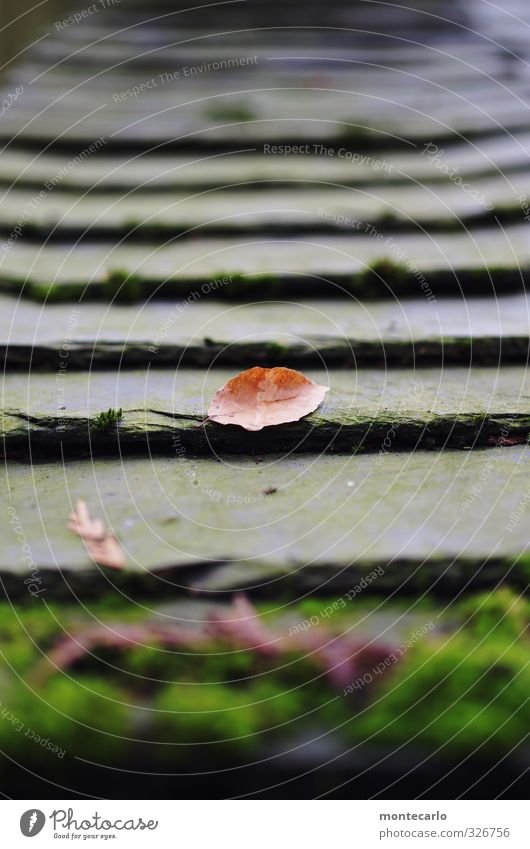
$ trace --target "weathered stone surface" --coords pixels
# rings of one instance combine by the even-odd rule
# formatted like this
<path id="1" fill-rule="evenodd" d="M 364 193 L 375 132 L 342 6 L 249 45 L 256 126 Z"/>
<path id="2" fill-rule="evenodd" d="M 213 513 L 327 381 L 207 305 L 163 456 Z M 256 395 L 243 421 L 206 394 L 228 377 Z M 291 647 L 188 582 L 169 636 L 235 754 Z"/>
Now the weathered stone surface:
<path id="1" fill-rule="evenodd" d="M 14 372 L 4 375 L 1 423 L 5 454 L 11 457 L 32 451 L 50 454 L 61 452 L 102 454 L 126 451 L 174 453 L 179 446 L 199 455 L 220 451 L 238 454 L 281 451 L 352 452 L 360 450 L 378 451 L 391 430 L 391 449 L 450 446 L 466 448 L 489 444 L 491 439 L 506 436 L 525 440 L 530 430 L 529 375 L 525 368 L 503 368 L 501 382 L 497 368 L 456 368 L 384 371 L 368 369 L 306 372 L 315 382 L 332 387 L 324 403 L 316 412 L 298 422 L 250 433 L 236 426 L 224 426 L 205 421 L 210 401 L 215 391 L 234 375 L 234 371 L 211 370 L 204 376 L 192 369 L 133 371 L 68 372 L 67 365 L 53 374 L 34 373 L 27 377 Z M 110 408 L 123 411 L 119 423 L 105 428 L 97 417 Z"/>
<path id="2" fill-rule="evenodd" d="M 353 67 L 360 86 L 375 86 L 383 81 L 393 89 L 403 86 L 405 75 L 410 88 L 419 89 L 427 81 L 445 85 L 457 82 L 462 86 L 482 84 L 486 72 L 494 76 L 497 81 L 510 78 L 510 70 L 502 60 L 502 53 L 491 44 L 471 40 L 464 44 L 454 40 L 447 42 L 438 36 L 436 47 L 417 43 L 413 52 L 396 39 L 387 39 L 384 46 L 368 33 L 356 44 L 354 59 L 350 49 L 359 34 L 351 29 L 319 30 L 308 28 L 298 32 L 295 28 L 285 31 L 278 27 L 274 31 L 254 29 L 216 32 L 216 39 L 196 39 L 196 31 L 178 28 L 178 42 L 154 26 L 150 28 L 151 49 L 141 50 L 134 28 L 129 26 L 112 32 L 85 22 L 67 40 L 59 34 L 51 32 L 49 37 L 35 45 L 31 52 L 31 67 L 41 71 L 60 61 L 70 70 L 78 67 L 108 69 L 109 65 L 120 61 L 122 70 L 127 71 L 134 51 L 134 68 L 156 70 L 162 75 L 170 65 L 180 72 L 180 81 L 187 82 L 205 73 L 219 85 L 223 85 L 223 78 L 244 68 L 250 78 L 268 79 L 278 75 L 284 80 L 290 76 L 300 80 L 300 69 L 305 70 L 309 61 L 326 72 L 326 81 L 334 83 L 347 75 L 351 81 Z M 249 58 L 256 58 L 256 64 L 247 62 Z M 296 44 L 296 64 L 292 55 Z M 72 52 L 71 45 L 75 40 L 76 50 Z"/>
<path id="3" fill-rule="evenodd" d="M 67 369 L 179 366 L 216 367 L 253 363 L 301 368 L 327 366 L 348 368 L 368 365 L 420 367 L 431 364 L 506 364 L 527 361 L 529 350 L 529 302 L 526 295 L 499 297 L 494 311 L 489 298 L 460 299 L 448 297 L 433 304 L 423 299 L 397 301 L 317 300 L 294 303 L 284 301 L 229 305 L 210 296 L 190 303 L 150 301 L 140 307 L 118 303 L 111 306 L 95 303 L 40 305 L 0 294 L 0 355 L 7 368 L 54 371 L 67 354 Z"/>
<path id="4" fill-rule="evenodd" d="M 444 3 L 425 0 L 428 6 L 428 14 L 415 15 L 416 23 L 421 22 L 428 30 L 434 16 L 436 20 L 436 45 L 421 40 L 414 44 L 414 48 L 395 37 L 396 29 L 406 22 L 409 36 L 411 19 L 400 6 L 396 11 L 388 6 L 388 24 L 391 37 L 381 39 L 385 27 L 378 10 L 355 4 L 355 21 L 366 25 L 358 30 L 348 27 L 328 29 L 324 27 L 284 28 L 238 28 L 220 33 L 212 21 L 206 22 L 199 9 L 194 11 L 201 19 L 189 24 L 194 9 L 181 10 L 160 20 L 147 20 L 137 6 L 133 11 L 130 2 L 125 15 L 120 15 L 118 7 L 109 10 L 104 22 L 88 16 L 82 26 L 70 27 L 66 44 L 65 33 L 50 33 L 50 41 L 62 46 L 62 55 L 67 55 L 75 62 L 70 45 L 75 43 L 81 63 L 85 53 L 89 53 L 88 59 L 97 58 L 97 51 L 107 44 L 114 46 L 124 45 L 134 52 L 135 62 L 150 61 L 156 64 L 158 54 L 185 57 L 198 55 L 202 58 L 223 55 L 225 47 L 231 50 L 230 56 L 246 55 L 249 44 L 267 55 L 290 55 L 294 45 L 298 56 L 314 58 L 315 45 L 325 49 L 324 59 L 337 48 L 341 48 L 341 56 L 352 59 L 346 51 L 353 43 L 361 72 L 366 62 L 381 66 L 385 57 L 392 68 L 431 64 L 446 70 L 467 59 L 461 73 L 466 74 L 466 66 L 471 64 L 471 69 L 486 70 L 499 56 L 499 46 L 489 40 L 475 38 L 443 17 Z M 218 7 L 216 15 L 237 14 L 245 17 L 250 9 L 252 14 L 265 11 L 274 18 L 282 12 L 296 16 L 298 10 L 289 8 L 283 3 L 277 5 L 268 3 Z M 487 21 L 481 6 L 479 11 L 466 7 L 467 19 L 483 25 L 500 25 L 502 19 L 505 29 L 521 32 L 520 23 L 493 7 Z M 330 14 L 334 15 L 335 3 L 323 10 L 321 3 L 306 3 L 306 14 L 326 14 L 328 23 Z M 208 22 L 215 33 L 215 39 L 197 40 L 197 28 L 208 32 Z M 528 7 L 520 0 L 514 9 L 523 21 Z M 31 56 L 38 56 L 45 49 L 49 39 L 34 46 Z M 370 18 L 378 24 L 377 32 L 367 31 L 366 24 Z M 352 13 L 352 4 L 340 7 L 340 16 Z M 175 3 L 165 4 L 167 12 L 175 12 Z M 453 21 L 459 20 L 458 12 L 452 9 Z M 418 0 L 414 0 L 414 5 L 421 5 Z"/>
<path id="5" fill-rule="evenodd" d="M 151 0 L 147 17 L 145 0 L 126 0 L 78 24 L 51 26 L 14 74 L 25 90 L 1 116 L 0 182 L 6 190 L 0 212 L 1 246 L 0 351 L 5 357 L 0 423 L 6 459 L 0 472 L 0 656 L 0 773 L 13 798 L 56 797 L 58 783 L 89 796 L 144 798 L 146 783 L 153 796 L 211 798 L 292 789 L 292 777 L 308 776 L 302 797 L 343 791 L 346 798 L 389 791 L 398 798 L 517 792 L 517 779 L 527 774 L 530 670 L 528 663 L 528 445 L 530 426 L 528 347 L 528 141 L 527 5 L 524 0 L 505 0 L 505 7 L 438 0 L 379 3 L 307 0 L 303 8 L 277 0 L 217 4 L 211 15 L 177 0 Z M 310 376 L 332 387 L 324 408 L 302 422 L 257 434 L 203 422 L 213 391 L 236 372 L 253 362 L 322 367 Z M 256 598 L 265 626 L 310 638 L 279 657 L 212 636 L 197 646 L 200 627 L 238 589 Z M 65 522 L 78 497 L 118 536 L 129 565 L 121 572 L 96 567 Z M 358 646 L 369 640 L 385 659 L 407 642 L 396 666 L 380 677 Z M 324 144 L 320 152 L 279 158 L 264 146 L 292 142 Z M 236 70 L 203 68 L 200 63 L 255 54 L 256 61 Z M 344 670 L 334 637 L 351 636 L 344 690 L 331 675 Z M 239 237 L 165 240 L 191 227 L 199 235 L 237 229 Z M 20 730 L 24 728 L 61 748 L 60 761 Z M 503 225 L 477 228 L 487 202 Z M 9 291 L 65 305 L 16 304 Z M 388 241 L 413 218 L 428 229 Z M 87 647 L 62 673 L 69 634 L 71 648 Z M 378 225 L 373 232 L 337 220 L 342 215 Z M 356 688 L 365 661 L 374 687 Z M 470 232 L 445 233 L 459 215 Z M 177 75 L 186 63 L 199 66 L 190 79 Z M 324 626 L 326 645 L 310 642 Z M 140 224 L 123 246 L 115 240 Z M 451 182 L 457 172 L 472 191 Z M 432 162 L 424 144 L 441 153 Z M 193 631 L 187 642 L 175 628 Z M 340 225 L 343 236 L 324 235 Z"/>
<path id="6" fill-rule="evenodd" d="M 432 94 L 425 102 L 425 111 L 416 111 L 411 103 L 390 107 L 387 100 L 379 102 L 374 97 L 324 90 L 326 101 L 326 119 L 319 119 L 323 91 L 300 86 L 275 97 L 250 89 L 247 95 L 230 91 L 224 96 L 204 89 L 188 90 L 179 103 L 174 91 L 150 99 L 147 116 L 145 107 L 137 102 L 113 103 L 113 95 L 118 93 L 115 85 L 105 91 L 96 91 L 92 96 L 64 98 L 64 88 L 52 89 L 32 104 L 15 105 L 5 114 L 0 131 L 0 140 L 7 141 L 24 130 L 24 141 L 39 146 L 69 147 L 74 151 L 84 147 L 87 138 L 106 137 L 108 148 L 142 149 L 162 145 L 178 149 L 231 149 L 234 145 L 293 144 L 317 143 L 337 144 L 358 139 L 366 147 L 387 147 L 391 144 L 422 144 L 433 139 L 438 142 L 496 134 L 500 125 L 510 132 L 527 130 L 527 117 L 516 95 L 508 99 L 503 92 L 497 96 L 486 89 L 475 104 L 449 97 L 440 103 L 435 116 Z M 86 82 L 84 72 L 73 88 Z M 58 104 L 53 108 L 44 109 L 55 100 Z M 72 81 L 67 81 L 67 90 L 72 89 Z"/>
<path id="7" fill-rule="evenodd" d="M 0 271 L 0 280 L 4 291 L 14 290 L 32 298 L 70 300 L 74 298 L 135 301 L 147 297 L 190 297 L 197 300 L 204 295 L 253 301 L 273 297 L 343 296 L 349 293 L 362 297 L 424 296 L 431 299 L 457 293 L 498 295 L 515 290 L 523 291 L 530 264 L 530 242 L 526 223 L 502 229 L 485 228 L 463 233 L 429 235 L 405 234 L 389 235 L 376 229 L 372 234 L 331 236 L 255 237 L 223 239 L 178 240 L 171 244 L 147 243 L 37 244 L 16 240 L 5 253 Z"/>
<path id="8" fill-rule="evenodd" d="M 248 67 L 223 75 L 198 74 L 187 80 L 164 79 L 157 81 L 155 68 L 150 73 L 138 68 L 123 69 L 118 76 L 113 65 L 94 74 L 81 65 L 61 63 L 51 70 L 47 64 L 29 63 L 18 75 L 27 92 L 3 116 L 0 137 L 7 139 L 19 134 L 24 143 L 51 143 L 57 147 L 78 146 L 90 138 L 105 136 L 107 147 L 143 147 L 165 143 L 175 147 L 225 146 L 271 142 L 340 142 L 347 138 L 365 146 L 402 145 L 498 133 L 499 127 L 512 131 L 527 128 L 527 118 L 522 104 L 526 95 L 526 77 L 514 75 L 506 86 L 496 80 L 491 72 L 479 73 L 460 85 L 422 78 L 422 55 L 405 70 L 389 68 L 358 76 L 350 56 L 344 73 L 321 78 L 324 70 L 313 60 L 313 75 L 308 75 L 302 64 L 277 75 L 258 63 L 250 80 Z M 486 58 L 486 66 L 498 65 L 502 52 Z M 325 117 L 321 117 L 323 95 L 326 103 Z M 465 45 L 462 61 L 470 62 Z"/>
<path id="9" fill-rule="evenodd" d="M 510 176 L 509 184 L 505 176 L 483 177 L 474 181 L 474 195 L 453 184 L 350 188 L 309 185 L 304 191 L 272 189 L 266 192 L 253 190 L 249 185 L 242 190 L 205 190 L 193 195 L 146 191 L 139 196 L 135 191 L 76 195 L 56 189 L 35 204 L 35 190 L 13 188 L 8 191 L 0 207 L 0 228 L 9 233 L 25 214 L 27 227 L 35 234 L 60 238 L 66 235 L 89 236 L 99 235 L 152 234 L 189 237 L 203 234 L 312 232 L 325 234 L 330 231 L 365 235 L 371 225 L 388 231 L 421 227 L 462 228 L 463 224 L 496 218 L 520 221 L 522 215 L 518 196 L 530 194 L 530 176 L 524 173 Z"/>
<path id="10" fill-rule="evenodd" d="M 457 143 L 445 146 L 442 154 L 436 159 L 436 149 L 419 148 L 400 153 L 390 148 L 377 154 L 361 153 L 348 145 L 337 147 L 335 155 L 317 155 L 314 150 L 286 155 L 234 151 L 227 155 L 150 154 L 133 156 L 105 155 L 104 150 L 96 156 L 84 158 L 71 168 L 71 155 L 65 152 L 43 153 L 37 157 L 31 152 L 10 147 L 0 153 L 0 182 L 8 187 L 13 184 L 15 174 L 17 187 L 31 186 L 40 190 L 45 183 L 55 181 L 59 190 L 89 189 L 94 194 L 111 189 L 146 191 L 154 189 L 167 192 L 198 187 L 222 186 L 227 190 L 234 186 L 251 186 L 257 182 L 262 187 L 274 188 L 284 184 L 295 185 L 298 190 L 316 188 L 316 184 L 334 183 L 340 186 L 365 185 L 371 183 L 380 187 L 390 183 L 408 183 L 411 179 L 434 184 L 447 181 L 447 172 L 457 168 L 458 176 L 474 178 L 471 188 L 477 189 L 476 178 L 501 173 L 512 179 L 513 172 L 525 169 L 530 151 L 530 137 L 527 132 L 511 135 L 501 134 L 472 143 Z"/>
<path id="11" fill-rule="evenodd" d="M 283 591 L 351 589 L 375 569 L 380 570 L 368 580 L 368 593 L 448 591 L 505 580 L 519 586 L 527 583 L 526 559 L 518 560 L 528 547 L 524 515 L 528 501 L 528 448 L 518 447 L 467 453 L 457 452 L 400 454 L 386 453 L 351 457 L 279 456 L 202 460 L 183 454 L 167 459 L 90 460 L 64 463 L 7 464 L 2 472 L 3 540 L 0 564 L 3 583 L 9 593 L 24 595 L 31 577 L 47 596 L 71 592 L 106 594 L 111 586 L 162 596 L 194 587 L 214 591 L 244 588 L 278 597 Z M 101 516 L 120 539 L 130 565 L 124 573 L 93 567 L 81 541 L 65 528 L 67 518 L 77 498 L 86 498 L 93 515 Z M 21 547 L 27 542 L 33 564 L 30 569 Z"/>

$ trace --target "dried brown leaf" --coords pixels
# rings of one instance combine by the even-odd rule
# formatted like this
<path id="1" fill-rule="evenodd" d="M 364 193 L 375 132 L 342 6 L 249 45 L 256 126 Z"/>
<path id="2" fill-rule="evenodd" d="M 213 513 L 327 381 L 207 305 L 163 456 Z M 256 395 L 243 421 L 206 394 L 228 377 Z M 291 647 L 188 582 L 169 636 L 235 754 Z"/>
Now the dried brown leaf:
<path id="1" fill-rule="evenodd" d="M 98 565 L 116 569 L 123 569 L 126 565 L 126 559 L 122 548 L 116 537 L 106 527 L 100 518 L 91 518 L 86 502 L 78 500 L 75 511 L 69 516 L 68 528 L 82 539 L 89 554 Z"/>
<path id="2" fill-rule="evenodd" d="M 510 437 L 504 437 L 502 436 L 498 437 L 490 436 L 488 439 L 488 444 L 489 444 L 501 447 L 511 447 L 519 444 L 523 444 L 528 441 L 526 435 L 518 435 Z"/>
<path id="3" fill-rule="evenodd" d="M 320 405 L 329 388 L 317 384 L 298 371 L 283 367 L 268 368 L 254 367 L 241 373 L 229 381 L 215 393 L 209 411 L 209 419 L 223 425 L 236 424 L 250 431 L 259 431 L 264 427 L 297 421 L 312 412 Z"/>
<path id="4" fill-rule="evenodd" d="M 307 631 L 289 635 L 269 627 L 244 595 L 238 595 L 230 607 L 212 611 L 208 620 L 197 628 L 175 623 L 159 623 L 155 621 L 140 623 L 102 623 L 74 629 L 58 640 L 32 674 L 32 683 L 41 684 L 57 671 L 69 668 L 102 649 L 124 652 L 138 646 L 155 644 L 170 648 L 184 648 L 194 651 L 213 645 L 247 650 L 257 656 L 272 659 L 298 652 L 310 663 L 324 672 L 329 682 L 335 687 L 344 688 L 368 672 L 373 675 L 375 669 L 386 671 L 390 665 L 388 661 L 398 650 L 395 645 L 367 642 L 357 639 L 349 634 L 336 634 L 319 625 Z M 81 517 L 88 521 L 87 514 L 81 509 Z M 90 533 L 90 520 L 87 527 Z"/>
<path id="5" fill-rule="evenodd" d="M 236 647 L 250 649 L 258 654 L 274 656 L 280 654 L 283 649 L 281 645 L 282 639 L 281 635 L 269 631 L 250 602 L 242 595 L 237 595 L 230 609 L 225 612 L 213 612 L 207 629 L 209 634 L 218 639 Z"/>
<path id="6" fill-rule="evenodd" d="M 209 638 L 202 632 L 172 624 L 168 625 L 159 625 L 155 623 L 113 623 L 93 625 L 79 629 L 74 629 L 58 640 L 42 661 L 38 664 L 31 677 L 32 682 L 36 685 L 41 685 L 57 671 L 70 668 L 86 657 L 96 653 L 101 649 L 109 649 L 117 651 L 124 651 L 146 645 L 159 645 L 169 648 L 175 647 L 192 649 L 202 647 Z"/>

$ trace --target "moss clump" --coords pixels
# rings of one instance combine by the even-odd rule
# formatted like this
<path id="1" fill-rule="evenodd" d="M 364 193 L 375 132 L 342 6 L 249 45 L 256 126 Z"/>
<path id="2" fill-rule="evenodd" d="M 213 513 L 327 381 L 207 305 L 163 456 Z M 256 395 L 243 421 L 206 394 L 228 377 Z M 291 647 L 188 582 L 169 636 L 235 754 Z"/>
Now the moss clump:
<path id="1" fill-rule="evenodd" d="M 359 145 L 371 147 L 375 143 L 381 140 L 384 135 L 375 131 L 370 128 L 359 125 L 353 120 L 351 121 L 345 120 L 339 125 L 338 132 L 341 139 L 351 143 L 358 147 Z"/>
<path id="2" fill-rule="evenodd" d="M 292 352 L 290 346 L 287 344 L 283 344 L 279 342 L 268 342 L 264 347 L 264 352 L 266 360 L 279 365 L 286 365 L 287 361 L 292 357 Z"/>
<path id="3" fill-rule="evenodd" d="M 239 681 L 222 676 L 233 675 L 230 661 L 226 667 L 225 662 L 217 653 L 217 660 L 209 667 L 215 676 L 209 684 L 203 669 L 203 659 L 194 658 L 195 674 L 200 663 L 202 684 L 193 683 L 183 686 L 181 682 L 164 688 L 156 700 L 156 708 L 165 712 L 157 718 L 157 731 L 165 740 L 191 745 L 215 743 L 216 758 L 220 755 L 232 757 L 264 749 L 267 744 L 271 745 L 278 736 L 295 734 L 308 723 L 307 714 L 311 723 L 320 722 L 326 727 L 348 722 L 349 708 L 345 700 L 339 699 L 334 691 L 319 678 L 314 666 L 296 655 L 283 657 L 280 663 L 266 663 L 256 669 L 256 658 L 248 674 Z M 272 665 L 279 667 L 275 672 L 271 670 Z"/>
<path id="4" fill-rule="evenodd" d="M 123 412 L 122 408 L 117 409 L 109 408 L 108 410 L 100 413 L 91 424 L 92 430 L 99 431 L 104 431 L 109 430 L 112 426 L 117 426 L 123 416 Z"/>
<path id="5" fill-rule="evenodd" d="M 142 297 L 143 289 L 141 278 L 134 274 L 125 270 L 115 269 L 107 273 L 103 286 L 103 291 L 106 297 L 110 300 L 124 303 L 128 303 L 137 301 Z"/>
<path id="6" fill-rule="evenodd" d="M 492 592 L 479 595 L 465 601 L 460 607 L 460 612 L 466 622 L 466 631 L 481 639 L 497 639 L 502 636 L 507 640 L 516 640 L 526 635 L 530 622 L 530 606 L 527 600 L 523 598 L 510 588 L 505 587 Z"/>
<path id="7" fill-rule="evenodd" d="M 259 274 L 231 274 L 230 284 L 225 286 L 223 290 L 224 296 L 228 299 L 245 300 L 255 298 L 268 299 L 277 297 L 284 294 L 281 278 L 276 273 L 263 273 Z"/>
<path id="8" fill-rule="evenodd" d="M 530 688 L 530 670 L 526 643 L 506 640 L 505 635 L 488 636 L 483 642 L 471 639 L 466 632 L 436 643 L 424 641 L 408 654 L 391 676 L 386 677 L 378 688 L 377 699 L 366 712 L 357 717 L 354 737 L 371 738 L 372 745 L 399 745 L 406 741 L 417 746 L 469 752 L 479 751 L 484 754 L 506 751 L 521 742 L 525 737 L 530 719 L 530 704 L 527 699 Z"/>
<path id="9" fill-rule="evenodd" d="M 148 752 L 155 762 L 195 762 L 203 757 L 210 761 L 239 759 L 246 753 L 260 751 L 278 735 L 295 732 L 307 723 L 305 716 L 309 710 L 313 721 L 320 719 L 325 724 L 345 723 L 350 715 L 346 700 L 340 700 L 329 685 L 324 685 L 314 666 L 298 655 L 283 656 L 279 664 L 277 659 L 260 657 L 250 651 L 231 651 L 213 644 L 210 650 L 167 650 L 155 644 L 128 650 L 98 650 L 86 655 L 63 675 L 57 673 L 38 686 L 38 696 L 14 682 L 2 690 L 11 710 L 26 725 L 32 725 L 69 754 L 93 758 L 95 752 L 104 749 L 107 762 L 128 757 L 127 742 L 120 737 L 137 736 L 159 743 Z M 0 745 L 15 756 L 25 744 L 8 723 L 0 724 Z M 26 761 L 40 760 L 40 753 L 24 753 Z M 141 725 L 141 736 L 135 726 L 139 721 Z M 41 698 L 47 706 L 43 711 Z"/>
<path id="10" fill-rule="evenodd" d="M 98 643 L 61 673 L 48 666 L 43 677 L 41 652 L 49 651 L 65 633 L 79 636 L 95 620 L 149 626 L 143 611 L 118 599 L 95 602 L 89 614 L 74 606 L 0 605 L 0 649 L 5 662 L 0 672 L 0 706 L 71 755 L 97 760 L 100 752 L 105 752 L 105 763 L 125 763 L 130 755 L 128 737 L 157 742 L 144 753 L 152 763 L 228 763 L 261 754 L 280 739 L 294 738 L 309 728 L 337 729 L 349 743 L 366 741 L 372 746 L 390 748 L 409 742 L 426 750 L 489 753 L 507 752 L 524 737 L 530 718 L 527 631 L 530 604 L 507 588 L 466 599 L 437 621 L 443 626 L 414 643 L 389 670 L 346 698 L 341 687 L 332 684 L 309 653 L 293 649 L 278 656 L 240 649 L 212 638 L 184 645 L 164 643 L 156 629 L 145 627 L 135 642 L 111 646 Z M 264 627 L 288 629 L 289 624 L 316 617 L 332 634 L 349 631 L 372 611 L 379 612 L 380 600 L 360 597 L 335 608 L 330 598 L 310 598 L 290 610 L 287 620 L 275 602 L 259 606 Z M 0 749 L 28 764 L 51 758 L 4 717 L 0 724 Z M 435 603 L 428 599 L 413 608 L 420 624 L 435 619 Z M 397 620 L 410 606 L 405 599 L 387 614 Z M 409 621 L 402 635 L 416 628 Z"/>
<path id="11" fill-rule="evenodd" d="M 246 692 L 222 685 L 184 687 L 179 684 L 166 687 L 156 701 L 156 709 L 161 712 L 157 718 L 157 732 L 161 740 L 191 747 L 217 742 L 215 749 L 217 758 L 220 754 L 219 743 L 225 755 L 231 756 L 251 750 L 255 743 L 254 736 L 260 728 L 257 714 Z M 174 754 L 167 750 L 166 757 Z"/>
<path id="12" fill-rule="evenodd" d="M 0 749 L 27 763 L 44 763 L 49 766 L 52 755 L 47 747 L 35 742 L 35 735 L 64 751 L 66 756 L 94 757 L 94 753 L 104 749 L 106 756 L 111 759 L 127 752 L 128 742 L 120 739 L 120 735 L 126 736 L 132 732 L 132 714 L 127 705 L 129 694 L 104 677 L 86 677 L 81 681 L 62 676 L 55 676 L 39 687 L 39 698 L 19 684 L 17 688 L 12 687 L 4 703 L 22 727 L 18 733 L 13 723 L 0 722 Z"/>
<path id="13" fill-rule="evenodd" d="M 403 220 L 398 213 L 394 210 L 390 208 L 386 208 L 381 214 L 377 223 L 381 225 L 386 225 L 389 227 L 394 227 L 403 224 Z"/>
<path id="14" fill-rule="evenodd" d="M 364 270 L 358 274 L 354 280 L 354 288 L 368 296 L 377 294 L 380 295 L 390 290 L 400 293 L 405 291 L 407 282 L 410 276 L 408 270 L 403 264 L 397 263 L 387 257 L 373 262 Z"/>
<path id="15" fill-rule="evenodd" d="M 32 281 L 28 281 L 21 292 L 22 296 L 39 303 L 59 303 L 78 299 L 82 289 L 82 285 L 77 283 L 44 283 Z"/>

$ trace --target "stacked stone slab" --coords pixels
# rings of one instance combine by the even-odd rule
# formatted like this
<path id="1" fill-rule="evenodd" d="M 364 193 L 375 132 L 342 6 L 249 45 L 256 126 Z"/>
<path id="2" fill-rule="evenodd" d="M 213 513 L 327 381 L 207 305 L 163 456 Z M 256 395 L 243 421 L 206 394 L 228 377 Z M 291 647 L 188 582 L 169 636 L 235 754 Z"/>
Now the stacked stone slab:
<path id="1" fill-rule="evenodd" d="M 4 87 L 9 103 L 0 122 L 0 343 L 4 364 L 1 425 L 3 438 L 0 639 L 2 705 L 13 718 L 0 724 L 2 767 L 12 795 L 63 788 L 84 795 L 144 797 L 147 774 L 154 795 L 271 796 L 517 794 L 529 758 L 522 744 L 528 727 L 527 588 L 528 435 L 530 431 L 528 248 L 530 122 L 524 32 L 530 21 L 522 0 L 499 9 L 466 3 L 345 3 L 291 5 L 249 2 L 189 10 L 182 3 L 109 2 L 104 10 L 65 12 L 13 67 Z M 331 389 L 322 408 L 299 422 L 252 433 L 206 421 L 210 397 L 236 372 L 253 365 L 298 367 Z M 126 570 L 99 567 L 66 523 L 78 498 L 103 519 L 126 552 Z M 279 652 L 221 636 L 212 623 L 241 616 L 241 595 L 253 603 Z M 337 683 L 346 661 L 356 674 Z M 16 721 L 35 733 L 14 734 Z"/>

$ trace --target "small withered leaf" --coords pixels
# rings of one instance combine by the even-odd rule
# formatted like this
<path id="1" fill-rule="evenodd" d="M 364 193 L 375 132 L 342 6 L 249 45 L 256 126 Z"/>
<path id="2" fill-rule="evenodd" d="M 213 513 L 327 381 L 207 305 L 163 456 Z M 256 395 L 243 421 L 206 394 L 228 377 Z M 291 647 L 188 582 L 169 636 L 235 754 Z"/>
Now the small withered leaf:
<path id="1" fill-rule="evenodd" d="M 116 569 L 123 569 L 126 565 L 125 555 L 117 539 L 105 526 L 101 519 L 91 517 L 86 502 L 78 500 L 75 511 L 69 516 L 68 528 L 82 539 L 88 552 L 96 564 Z"/>
<path id="2" fill-rule="evenodd" d="M 215 393 L 209 411 L 209 420 L 225 425 L 236 424 L 250 431 L 258 431 L 266 427 L 297 421 L 315 410 L 322 402 L 329 388 L 316 383 L 298 371 L 283 367 L 268 368 L 254 367 L 244 371 L 229 381 Z"/>

